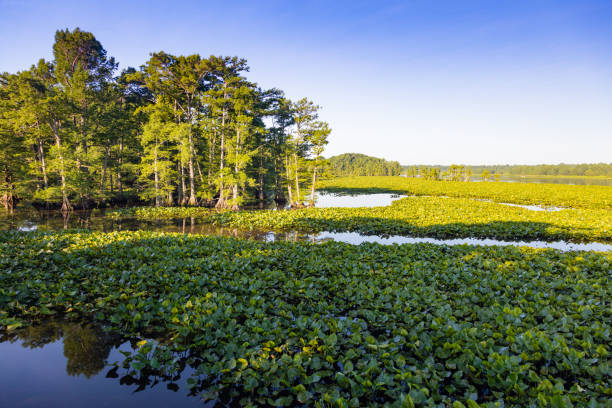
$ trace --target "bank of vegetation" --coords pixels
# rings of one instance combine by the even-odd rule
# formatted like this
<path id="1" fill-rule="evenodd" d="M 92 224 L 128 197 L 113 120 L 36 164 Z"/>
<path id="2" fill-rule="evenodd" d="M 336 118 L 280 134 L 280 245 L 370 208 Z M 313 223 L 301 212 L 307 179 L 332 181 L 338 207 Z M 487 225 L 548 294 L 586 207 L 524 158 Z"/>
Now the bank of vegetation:
<path id="1" fill-rule="evenodd" d="M 454 406 L 604 406 L 610 397 L 609 369 L 611 361 L 610 254 L 503 247 L 440 246 L 431 244 L 388 246 L 373 244 L 352 245 L 333 242 L 316 245 L 304 243 L 259 243 L 247 240 L 139 232 L 105 233 L 48 233 L 0 232 L 0 324 L 10 329 L 55 315 L 94 319 L 104 323 L 108 329 L 138 339 L 140 349 L 129 356 L 131 374 L 160 370 L 170 376 L 180 371 L 185 359 L 195 369 L 188 383 L 207 398 L 243 406 Z M 171 340 L 159 343 L 150 338 L 161 333 Z"/>
<path id="2" fill-rule="evenodd" d="M 326 180 L 322 182 L 321 188 L 331 192 L 344 193 L 392 193 L 412 195 L 446 196 L 460 198 L 486 199 L 497 202 L 520 204 L 592 209 L 612 209 L 612 188 L 608 186 L 582 185 L 578 186 L 574 185 L 493 182 L 485 183 L 469 183 L 448 181 L 442 182 L 436 182 L 419 178 L 403 177 L 345 177 Z"/>
<path id="3" fill-rule="evenodd" d="M 168 208 L 134 207 L 113 212 L 114 217 L 137 217 L 143 220 L 151 220 L 197 217 L 199 223 L 207 223 L 217 226 L 259 231 L 340 232 L 357 232 L 362 234 L 383 236 L 398 235 L 445 239 L 458 238 L 488 238 L 510 241 L 529 241 L 534 240 L 553 241 L 562 240 L 576 242 L 612 242 L 612 211 L 596 209 L 568 209 L 560 211 L 537 211 L 495 203 L 461 198 L 433 197 L 409 197 L 392 202 L 391 206 L 367 208 L 310 208 L 291 211 L 257 210 L 234 212 L 220 212 L 203 208 L 172 207 Z"/>
<path id="4" fill-rule="evenodd" d="M 245 77 L 250 68 L 244 58 L 223 56 L 172 55 L 162 51 L 150 54 L 150 58 L 139 69 L 129 68 L 117 73 L 118 64 L 107 52 L 93 34 L 77 29 L 56 31 L 52 61 L 40 60 L 27 71 L 0 74 L 0 202 L 9 210 L 21 202 L 68 211 L 76 207 L 85 208 L 116 203 L 137 202 L 154 205 L 203 205 L 237 209 L 248 201 L 276 200 L 298 206 L 315 187 L 330 127 L 318 117 L 319 106 L 305 98 L 291 102 L 280 89 L 263 89 Z"/>
<path id="5" fill-rule="evenodd" d="M 584 177 L 601 177 L 612 178 L 612 163 L 594 163 L 572 164 L 562 164 L 518 165 L 482 165 L 462 166 L 469 167 L 474 175 L 480 176 L 483 172 L 505 176 L 541 176 Z M 409 173 L 419 169 L 436 169 L 439 173 L 450 172 L 452 166 L 443 166 L 420 165 L 416 166 L 404 166 L 403 169 Z"/>

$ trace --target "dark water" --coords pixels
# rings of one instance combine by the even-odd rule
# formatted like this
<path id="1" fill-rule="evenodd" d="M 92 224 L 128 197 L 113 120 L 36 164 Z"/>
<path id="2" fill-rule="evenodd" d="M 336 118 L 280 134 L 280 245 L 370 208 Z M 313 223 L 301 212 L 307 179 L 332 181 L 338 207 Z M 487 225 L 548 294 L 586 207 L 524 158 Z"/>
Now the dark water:
<path id="1" fill-rule="evenodd" d="M 0 332 L 0 359 L 3 368 L 0 377 L 0 408 L 41 407 L 49 408 L 112 407 L 193 407 L 214 406 L 203 402 L 196 391 L 192 392 L 187 385 L 187 378 L 195 371 L 186 363 L 181 372 L 169 374 L 161 372 L 143 372 L 123 364 L 127 357 L 121 353 L 134 354 L 138 348 L 135 340 L 129 341 L 118 336 L 106 333 L 98 325 L 60 320 L 50 320 L 41 324 L 9 332 Z"/>

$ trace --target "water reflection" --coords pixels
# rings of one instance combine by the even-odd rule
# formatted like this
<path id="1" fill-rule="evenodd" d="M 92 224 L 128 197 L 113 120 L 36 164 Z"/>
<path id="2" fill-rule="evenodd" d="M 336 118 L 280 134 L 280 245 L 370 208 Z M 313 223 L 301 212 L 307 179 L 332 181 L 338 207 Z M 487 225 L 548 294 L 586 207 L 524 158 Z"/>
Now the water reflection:
<path id="1" fill-rule="evenodd" d="M 261 241 L 301 241 L 320 242 L 332 240 L 354 244 L 366 242 L 374 242 L 382 244 L 427 243 L 450 245 L 460 245 L 464 244 L 489 246 L 494 245 L 515 245 L 539 248 L 552 248 L 565 251 L 575 250 L 612 251 L 612 245 L 600 243 L 571 243 L 563 241 L 550 242 L 540 241 L 504 241 L 492 239 L 461 238 L 457 239 L 443 239 L 403 236 L 386 236 L 365 235 L 355 232 L 336 232 L 328 231 L 312 234 L 294 231 L 280 232 L 249 230 L 217 226 L 204 223 L 193 217 L 189 218 L 154 220 L 144 220 L 133 217 L 112 218 L 106 217 L 104 210 L 76 211 L 67 214 L 51 211 L 34 212 L 18 210 L 11 214 L 0 218 L 0 229 L 15 229 L 24 231 L 41 230 L 57 230 L 79 228 L 105 232 L 132 230 L 142 230 L 158 232 L 169 232 L 250 239 Z M 322 193 L 317 195 L 317 207 L 356 206 L 362 207 L 371 206 L 385 206 L 402 197 L 394 194 L 367 194 L 351 195 L 327 193 Z M 521 205 L 502 203 L 506 205 L 517 206 L 536 211 L 558 211 L 562 208 Z"/>
<path id="2" fill-rule="evenodd" d="M 403 195 L 385 193 L 365 194 L 328 193 L 322 192 L 318 192 L 315 194 L 316 200 L 316 207 L 320 208 L 341 207 L 355 208 L 356 207 L 382 207 L 391 205 L 392 202 L 407 196 Z"/>
<path id="3" fill-rule="evenodd" d="M 552 206 L 545 206 L 547 207 L 536 205 L 529 205 L 519 204 L 500 202 L 494 202 L 493 200 L 485 199 L 475 199 L 476 201 L 489 202 L 509 206 L 522 208 L 533 211 L 560 211 L 568 208 Z"/>
<path id="4" fill-rule="evenodd" d="M 63 346 L 63 355 L 67 358 L 66 373 L 71 376 L 83 375 L 87 379 L 97 374 L 104 368 L 111 349 L 120 344 L 119 339 L 106 333 L 98 326 L 91 324 L 81 324 L 59 320 L 52 320 L 40 325 L 33 325 L 16 332 L 4 333 L 0 341 L 20 342 L 23 347 L 31 349 L 41 348 L 49 344 L 62 340 Z"/>
<path id="5" fill-rule="evenodd" d="M 9 332 L 0 332 L 0 356 L 3 366 L 0 389 L 0 407 L 123 407 L 136 406 L 159 407 L 200 407 L 204 404 L 198 396 L 199 390 L 187 387 L 187 379 L 195 370 L 187 364 L 185 356 L 177 356 L 178 369 L 171 374 L 166 374 L 162 368 L 158 371 L 147 369 L 139 370 L 129 363 L 125 355 L 133 355 L 138 348 L 134 341 L 128 341 L 115 334 L 109 334 L 96 324 L 74 322 L 57 319 Z"/>
<path id="6" fill-rule="evenodd" d="M 386 245 L 399 244 L 429 243 L 442 245 L 467 245 L 490 246 L 523 246 L 535 248 L 550 248 L 565 251 L 612 251 L 612 245 L 595 242 L 589 243 L 574 243 L 562 241 L 555 241 L 551 242 L 541 241 L 506 241 L 491 239 L 468 238 L 446 239 L 441 239 L 422 237 L 412 237 L 396 235 L 385 237 L 365 235 L 353 232 L 322 232 L 315 235 L 315 242 L 330 240 L 358 244 L 365 242 L 377 243 Z"/>

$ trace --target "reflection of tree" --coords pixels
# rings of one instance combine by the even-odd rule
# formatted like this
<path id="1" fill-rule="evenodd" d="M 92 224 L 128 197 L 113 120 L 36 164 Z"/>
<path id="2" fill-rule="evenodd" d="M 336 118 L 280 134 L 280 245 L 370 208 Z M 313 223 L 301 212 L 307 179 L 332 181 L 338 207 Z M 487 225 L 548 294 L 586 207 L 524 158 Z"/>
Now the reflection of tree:
<path id="1" fill-rule="evenodd" d="M 61 324 L 57 321 L 50 321 L 43 324 L 29 326 L 21 330 L 17 334 L 18 338 L 22 341 L 22 346 L 28 348 L 41 348 L 47 344 L 52 343 L 60 339 L 62 335 Z"/>
<path id="2" fill-rule="evenodd" d="M 23 348 L 41 348 L 48 344 L 58 341 L 63 337 L 64 355 L 68 359 L 66 368 L 67 374 L 74 376 L 81 374 L 88 378 L 98 373 L 104 368 L 111 349 L 117 342 L 117 338 L 104 332 L 100 327 L 92 324 L 84 324 L 56 319 L 33 325 L 8 333 L 4 333 L 0 338 L 0 342 L 21 340 Z"/>
<path id="3" fill-rule="evenodd" d="M 107 358 L 113 345 L 100 329 L 92 325 L 69 324 L 64 326 L 63 330 L 64 340 L 64 355 L 68 360 L 66 368 L 67 373 L 74 376 L 81 374 L 88 378 L 96 374 L 104 368 L 106 363 Z"/>
<path id="4" fill-rule="evenodd" d="M 21 341 L 22 346 L 28 348 L 41 348 L 48 344 L 56 342 L 63 338 L 63 353 L 67 359 L 66 370 L 67 374 L 73 376 L 84 375 L 87 379 L 97 374 L 107 366 L 106 362 L 112 348 L 124 343 L 125 339 L 117 335 L 106 333 L 98 325 L 66 321 L 59 319 L 51 320 L 12 331 L 0 331 L 0 343 L 7 341 Z M 123 362 L 112 367 L 106 374 L 107 378 L 118 378 L 120 384 L 132 388 L 134 392 L 139 392 L 158 385 L 165 385 L 168 390 L 178 391 L 184 371 L 189 367 L 189 376 L 196 381 L 189 388 L 188 396 L 197 396 L 211 385 L 203 378 L 191 375 L 203 362 L 198 356 L 198 351 L 185 350 L 178 352 L 170 352 L 170 357 L 166 356 L 166 351 L 157 350 L 158 354 L 150 349 L 145 355 L 134 339 L 131 343 L 131 354 Z M 134 362 L 148 362 L 138 369 Z M 147 363 L 154 359 L 157 361 L 155 368 Z"/>

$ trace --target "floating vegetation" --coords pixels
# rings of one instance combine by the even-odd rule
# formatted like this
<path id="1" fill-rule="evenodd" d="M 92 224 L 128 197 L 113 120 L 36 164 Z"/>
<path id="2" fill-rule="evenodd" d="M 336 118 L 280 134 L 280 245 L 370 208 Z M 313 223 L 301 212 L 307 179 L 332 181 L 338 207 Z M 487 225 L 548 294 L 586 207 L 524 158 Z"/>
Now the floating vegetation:
<path id="1" fill-rule="evenodd" d="M 177 354 L 187 350 L 199 360 L 189 384 L 213 401 L 221 398 L 242 406 L 274 405 L 365 406 L 596 406 L 608 403 L 612 394 L 610 375 L 612 328 L 610 275 L 612 254 L 506 247 L 442 246 L 426 244 L 386 246 L 375 244 L 352 245 L 334 242 L 317 244 L 281 242 L 265 243 L 236 239 L 140 232 L 76 233 L 0 232 L 0 324 L 9 331 L 34 320 L 56 315 L 87 317 L 106 323 L 111 331 L 140 340 L 138 351 L 129 356 L 132 366 L 142 370 L 173 366 Z M 153 333 L 164 333 L 168 343 L 149 341 Z"/>
<path id="2" fill-rule="evenodd" d="M 468 198 L 489 199 L 496 202 L 503 202 L 516 204 L 537 205 L 548 207 L 586 208 L 599 209 L 612 209 L 612 188 L 608 186 L 584 185 L 572 185 L 494 182 L 472 183 L 445 181 L 435 181 L 404 177 L 379 176 L 381 177 L 348 177 L 338 178 L 322 181 L 320 187 L 331 192 L 360 193 L 394 193 L 410 195 L 445 196 L 461 198 Z"/>
<path id="3" fill-rule="evenodd" d="M 502 204 L 471 199 L 440 197 L 407 197 L 394 201 L 390 206 L 367 208 L 310 208 L 288 211 L 258 210 L 254 211 L 222 212 L 200 208 L 178 207 L 138 207 L 115 211 L 111 214 L 116 217 L 133 216 L 146 220 L 196 217 L 201 222 L 219 226 L 266 231 L 335 232 L 357 232 L 362 234 L 383 236 L 398 235 L 444 239 L 463 238 L 488 238 L 509 241 L 530 241 L 534 240 L 584 242 L 612 242 L 612 211 L 600 209 L 568 209 L 557 211 L 536 211 Z"/>

